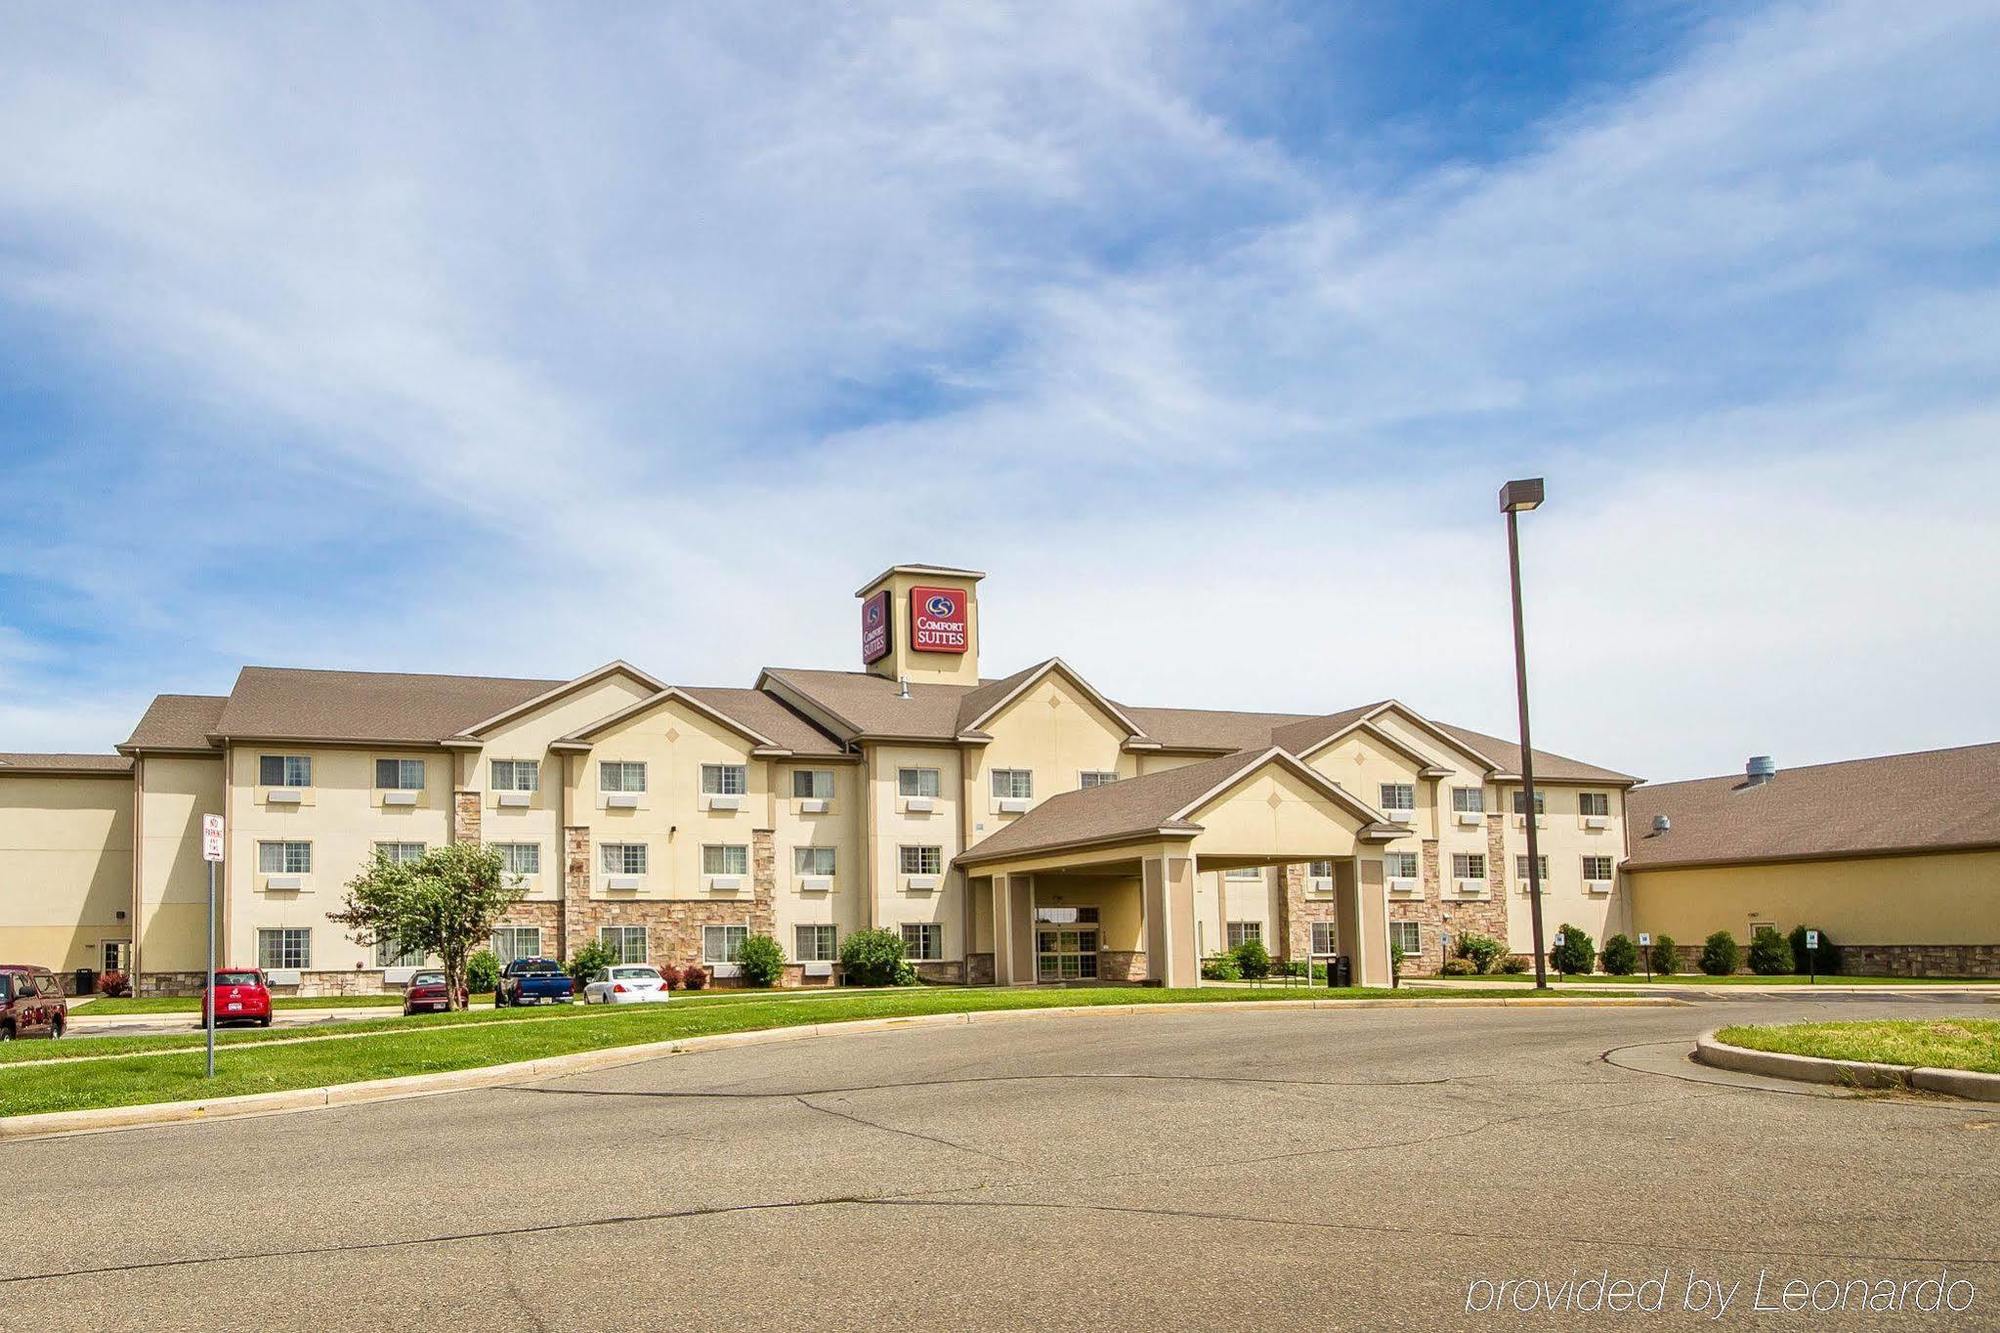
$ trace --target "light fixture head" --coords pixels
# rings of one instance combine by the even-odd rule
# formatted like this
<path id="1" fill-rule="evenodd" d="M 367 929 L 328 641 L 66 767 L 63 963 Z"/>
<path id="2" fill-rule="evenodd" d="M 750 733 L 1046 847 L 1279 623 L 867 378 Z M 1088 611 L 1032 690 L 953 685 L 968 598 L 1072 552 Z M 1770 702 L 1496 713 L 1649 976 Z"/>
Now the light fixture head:
<path id="1" fill-rule="evenodd" d="M 1501 512 L 1523 512 L 1533 510 L 1541 505 L 1545 497 L 1544 481 L 1541 477 L 1508 481 L 1498 494 Z"/>

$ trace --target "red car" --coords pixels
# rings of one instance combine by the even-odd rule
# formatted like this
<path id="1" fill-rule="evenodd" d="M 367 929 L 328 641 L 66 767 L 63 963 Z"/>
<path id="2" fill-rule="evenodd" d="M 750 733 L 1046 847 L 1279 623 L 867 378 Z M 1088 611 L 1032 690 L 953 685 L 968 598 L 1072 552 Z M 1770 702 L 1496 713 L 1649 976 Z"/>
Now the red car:
<path id="1" fill-rule="evenodd" d="M 252 1022 L 268 1028 L 272 1021 L 271 997 L 262 972 L 256 969 L 220 969 L 215 973 L 213 992 L 217 1006 L 215 1016 L 217 1026 L 238 1022 Z M 205 1027 L 208 1017 L 208 996 L 204 995 L 201 1021 Z"/>
<path id="2" fill-rule="evenodd" d="M 413 973 L 406 990 L 403 1012 L 406 1017 L 419 1012 L 444 1012 L 450 1009 L 445 972 L 437 969 L 424 969 Z"/>
<path id="3" fill-rule="evenodd" d="M 67 1003 L 58 981 L 48 969 L 36 966 L 0 964 L 0 1041 L 32 1037 L 61 1038 L 67 1023 Z"/>

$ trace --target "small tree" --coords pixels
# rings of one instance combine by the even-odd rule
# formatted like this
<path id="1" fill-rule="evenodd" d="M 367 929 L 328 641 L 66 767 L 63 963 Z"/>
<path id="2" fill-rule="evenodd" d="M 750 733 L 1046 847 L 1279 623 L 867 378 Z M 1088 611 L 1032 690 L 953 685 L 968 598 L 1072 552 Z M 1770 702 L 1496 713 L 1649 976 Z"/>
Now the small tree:
<path id="1" fill-rule="evenodd" d="M 1799 974 L 1814 972 L 1820 975 L 1836 974 L 1840 971 L 1839 957 L 1828 934 L 1823 930 L 1818 931 L 1818 949 L 1815 954 L 1809 954 L 1807 947 L 1807 926 L 1799 925 L 1790 932 L 1789 938 L 1795 959 L 1795 971 Z"/>
<path id="2" fill-rule="evenodd" d="M 785 960 L 782 948 L 772 936 L 766 934 L 750 935 L 738 946 L 735 961 L 741 966 L 743 982 L 748 986 L 769 987 L 776 985 L 782 976 Z"/>
<path id="3" fill-rule="evenodd" d="M 1264 944 L 1259 939 L 1246 939 L 1231 951 L 1243 978 L 1250 980 L 1260 980 L 1268 977 L 1271 967 L 1271 957 Z"/>
<path id="4" fill-rule="evenodd" d="M 327 914 L 330 921 L 347 927 L 356 943 L 387 945 L 397 953 L 439 957 L 446 973 L 448 1005 L 462 1009 L 467 987 L 467 956 L 487 939 L 504 913 L 525 895 L 519 876 L 509 879 L 498 851 L 462 841 L 431 849 L 412 861 L 392 862 L 379 851 L 364 871 L 348 883 L 343 910 Z"/>
<path id="5" fill-rule="evenodd" d="M 1399 987 L 1401 969 L 1407 957 L 1406 951 L 1400 944 L 1392 942 L 1390 952 L 1392 968 L 1392 987 Z"/>
<path id="6" fill-rule="evenodd" d="M 1774 928 L 1769 926 L 1760 926 L 1755 930 L 1749 949 L 1749 961 L 1752 971 L 1759 975 L 1788 975 L 1794 972 L 1796 962 L 1790 942 Z"/>
<path id="7" fill-rule="evenodd" d="M 1671 936 L 1662 934 L 1654 939 L 1649 951 L 1650 970 L 1655 974 L 1669 976 L 1674 975 L 1680 965 L 1675 942 Z"/>
<path id="8" fill-rule="evenodd" d="M 1741 953 L 1740 948 L 1729 931 L 1720 930 L 1707 937 L 1699 960 L 1701 969 L 1705 974 L 1713 976 L 1726 976 L 1734 973 L 1739 965 Z"/>
<path id="9" fill-rule="evenodd" d="M 585 986 L 600 972 L 620 962 L 615 950 L 601 940 L 593 939 L 587 941 L 574 952 L 565 967 L 576 991 L 580 994 Z"/>
<path id="10" fill-rule="evenodd" d="M 906 948 L 900 933 L 880 928 L 853 932 L 842 941 L 840 952 L 844 980 L 850 984 L 872 986 L 914 984 L 914 972 L 906 961 Z"/>
<path id="11" fill-rule="evenodd" d="M 497 989 L 502 967 L 497 955 L 489 949 L 482 949 L 469 956 L 467 968 L 467 982 L 469 991 L 474 994 L 490 993 Z"/>
<path id="12" fill-rule="evenodd" d="M 1456 947 L 1457 957 L 1470 961 L 1478 973 L 1488 973 L 1493 971 L 1495 964 L 1506 952 L 1506 946 L 1501 940 L 1476 932 L 1468 931 L 1459 937 Z"/>
<path id="13" fill-rule="evenodd" d="M 1556 941 L 1550 951 L 1549 963 L 1564 975 L 1579 975 L 1591 973 L 1595 962 L 1596 952 L 1592 938 L 1579 927 L 1565 922 L 1559 929 Z"/>
<path id="14" fill-rule="evenodd" d="M 1605 971 L 1613 975 L 1630 975 L 1637 970 L 1639 959 L 1638 948 L 1629 937 L 1622 933 L 1616 933 L 1605 942 L 1602 953 L 1602 959 Z"/>

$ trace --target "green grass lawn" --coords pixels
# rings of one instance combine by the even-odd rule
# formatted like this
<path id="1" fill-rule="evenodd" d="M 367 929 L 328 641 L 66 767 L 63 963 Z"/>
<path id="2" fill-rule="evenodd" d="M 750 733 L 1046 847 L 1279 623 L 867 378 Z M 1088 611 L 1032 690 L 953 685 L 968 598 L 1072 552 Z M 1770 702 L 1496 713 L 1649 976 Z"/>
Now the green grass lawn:
<path id="1" fill-rule="evenodd" d="M 1547 976 L 1551 985 L 1589 986 L 1622 985 L 1690 985 L 1805 986 L 1814 983 L 1808 975 L 1785 974 L 1770 976 L 1739 974 L 1717 977 L 1699 973 L 1655 974 L 1650 979 L 1643 972 L 1625 976 L 1596 973 L 1564 977 L 1551 970 Z M 1870 976 L 1820 975 L 1816 982 L 1821 985 L 1898 986 L 2000 984 L 2000 978 L 1913 978 Z M 1468 978 L 1420 978 L 1416 980 L 1461 980 L 1480 983 L 1534 984 L 1532 971 L 1526 973 L 1481 975 Z"/>
<path id="2" fill-rule="evenodd" d="M 1908 1066 L 1959 1069 L 2000 1074 L 2000 1020 L 1965 1018 L 1947 1019 L 1831 1022 L 1765 1026 L 1738 1026 L 1721 1029 L 1716 1036 L 1724 1043 L 1764 1051 L 1834 1059 Z"/>
<path id="3" fill-rule="evenodd" d="M 204 1079 L 201 1034 L 0 1044 L 0 1116 L 274 1091 L 460 1069 L 707 1034 L 924 1014 L 1078 1006 L 1310 999 L 1410 998 L 1410 992 L 1362 988 L 1306 991 L 1277 989 L 1102 987 L 1022 990 L 927 988 L 836 994 L 802 1004 L 796 996 L 738 992 L 676 998 L 670 1005 L 475 1012 L 362 1020 L 327 1029 L 231 1032 L 218 1038 L 218 1076 Z M 1515 997 L 1511 988 L 1472 992 L 1478 998 Z"/>
<path id="4" fill-rule="evenodd" d="M 200 1012 L 199 996 L 152 996 L 122 998 L 102 997 L 72 1009 L 76 1016 L 147 1015 L 184 1013 L 194 1015 Z M 365 1008 L 384 1008 L 400 1010 L 401 996 L 392 994 L 309 997 L 287 996 L 273 997 L 273 1008 L 279 1011 L 294 1010 Z M 472 996 L 474 1003 L 491 1003 L 490 993 Z"/>

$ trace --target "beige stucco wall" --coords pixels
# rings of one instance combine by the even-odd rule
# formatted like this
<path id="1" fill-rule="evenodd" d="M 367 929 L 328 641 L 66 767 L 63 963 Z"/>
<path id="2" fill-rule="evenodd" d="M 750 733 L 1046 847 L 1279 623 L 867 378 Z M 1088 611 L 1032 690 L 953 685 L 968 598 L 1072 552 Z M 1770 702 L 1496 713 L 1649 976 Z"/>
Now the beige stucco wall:
<path id="1" fill-rule="evenodd" d="M 968 828 L 977 818 L 966 803 L 961 753 L 956 747 L 935 745 L 869 744 L 866 749 L 864 779 L 869 789 L 867 808 L 873 811 L 873 837 L 868 837 L 866 824 L 855 836 L 864 849 L 862 861 L 869 869 L 869 883 L 862 888 L 866 910 L 856 922 L 894 930 L 904 923 L 935 922 L 942 926 L 942 948 L 947 960 L 964 956 L 967 924 L 965 876 L 955 870 L 944 877 L 938 890 L 911 891 L 899 869 L 901 845 L 939 845 L 942 863 L 947 866 L 964 847 Z M 938 769 L 939 794 L 930 813 L 908 811 L 898 793 L 898 772 L 903 767 Z"/>
<path id="2" fill-rule="evenodd" d="M 208 863 L 201 858 L 201 817 L 224 812 L 224 762 L 220 753 L 213 756 L 148 755 L 142 758 L 140 801 L 138 967 L 145 972 L 202 971 L 208 959 L 204 936 L 208 907 Z"/>
<path id="3" fill-rule="evenodd" d="M 1548 860 L 1548 876 L 1544 884 L 1543 912 L 1546 938 L 1565 922 L 1582 928 L 1600 945 L 1610 934 L 1634 932 L 1629 889 L 1617 867 L 1624 857 L 1624 791 L 1616 786 L 1538 785 L 1545 811 L 1536 831 L 1540 854 Z M 1507 891 L 1510 948 L 1521 953 L 1532 948 L 1531 907 L 1526 880 L 1519 875 L 1519 858 L 1527 853 L 1525 818 L 1512 813 L 1518 783 L 1497 786 L 1498 808 L 1507 811 L 1502 823 Z M 1586 892 L 1582 858 L 1587 855 L 1609 856 L 1615 869 L 1610 894 Z M 1610 815 L 1607 829 L 1588 829 L 1580 812 L 1580 795 L 1585 792 L 1600 792 L 1608 795 Z"/>
<path id="4" fill-rule="evenodd" d="M 117 912 L 130 910 L 132 895 L 132 828 L 135 783 L 130 775 L 12 775 L 0 776 L 0 959 L 63 970 L 102 967 L 101 945 L 105 939 L 131 939 L 131 921 L 118 921 Z"/>
<path id="5" fill-rule="evenodd" d="M 1836 945 L 1993 944 L 2000 941 L 2000 850 L 1752 865 L 1628 871 L 1626 877 L 1637 930 L 1670 935 L 1680 944 L 1698 944 L 1713 931 L 1726 929 L 1746 944 L 1751 922 L 1771 922 L 1784 932 L 1801 924 L 1826 930 Z"/>
<path id="6" fill-rule="evenodd" d="M 796 925 L 835 925 L 839 941 L 863 926 L 866 910 L 861 831 L 862 778 L 860 765 L 850 761 L 772 761 L 775 776 L 771 784 L 775 857 L 777 938 L 789 958 L 794 956 Z M 802 890 L 793 852 L 800 847 L 834 847 L 835 869 L 831 891 Z M 793 796 L 793 774 L 799 770 L 826 770 L 833 774 L 834 794 L 828 811 L 808 814 Z"/>

